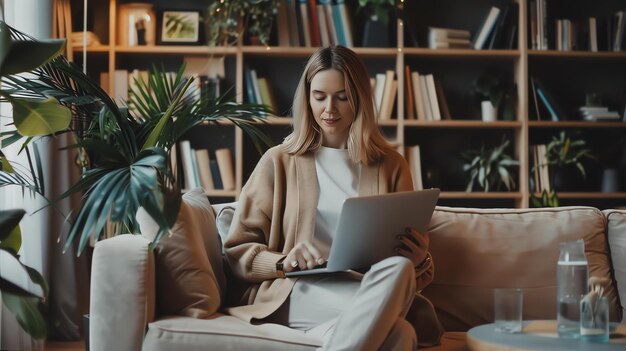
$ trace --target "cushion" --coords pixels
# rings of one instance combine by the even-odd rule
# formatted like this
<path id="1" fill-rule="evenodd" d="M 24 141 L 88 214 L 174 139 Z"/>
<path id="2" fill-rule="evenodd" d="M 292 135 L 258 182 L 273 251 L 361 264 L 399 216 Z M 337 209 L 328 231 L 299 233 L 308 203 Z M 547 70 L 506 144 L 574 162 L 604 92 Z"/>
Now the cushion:
<path id="1" fill-rule="evenodd" d="M 154 322 L 149 324 L 142 349 L 146 351 L 193 350 L 203 351 L 210 350 L 259 350 L 274 351 L 285 350 L 294 351 L 298 350 L 305 351 L 312 351 L 321 346 L 322 340 L 309 336 L 304 332 L 289 328 L 278 324 L 266 323 L 259 325 L 254 325 L 232 316 L 217 313 L 207 320 L 200 320 L 183 317 L 169 318 Z"/>
<path id="2" fill-rule="evenodd" d="M 421 292 L 434 304 L 440 321 L 446 331 L 464 331 L 481 324 L 493 322 L 493 289 L 499 287 L 520 288 L 524 290 L 524 319 L 556 319 L 556 273 L 560 242 L 584 239 L 590 275 L 611 278 L 609 251 L 605 234 L 605 217 L 598 209 L 587 207 L 572 207 L 529 209 L 477 209 L 437 207 L 430 224 L 430 249 L 436 269 L 434 281 Z M 610 302 L 610 313 L 613 320 L 619 315 L 615 288 L 611 286 L 606 292 Z"/>
<path id="3" fill-rule="evenodd" d="M 622 323 L 626 323 L 626 210 L 607 210 L 603 211 L 606 216 L 608 221 L 607 226 L 607 231 L 608 239 L 611 255 L 612 264 L 614 271 L 614 275 L 618 289 L 620 302 L 622 306 Z"/>
<path id="4" fill-rule="evenodd" d="M 179 215 L 169 235 L 163 236 L 155 250 L 157 305 L 157 313 L 161 315 L 179 315 L 197 318 L 207 318 L 213 314 L 219 309 L 225 285 L 221 256 L 221 244 L 216 229 L 214 213 L 210 204 L 202 188 L 197 188 L 183 194 Z M 142 235 L 149 240 L 153 240 L 158 230 L 158 226 L 144 209 L 140 209 L 137 214 L 137 218 Z"/>

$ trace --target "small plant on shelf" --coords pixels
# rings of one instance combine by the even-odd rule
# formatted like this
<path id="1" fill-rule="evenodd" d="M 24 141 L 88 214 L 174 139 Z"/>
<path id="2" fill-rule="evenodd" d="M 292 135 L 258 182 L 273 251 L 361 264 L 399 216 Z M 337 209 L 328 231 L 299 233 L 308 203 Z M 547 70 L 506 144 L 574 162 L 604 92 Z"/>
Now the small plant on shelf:
<path id="1" fill-rule="evenodd" d="M 222 1 L 214 1 L 209 5 L 208 42 L 209 46 L 221 45 L 226 46 L 236 43 L 245 33 L 252 38 L 258 38 L 259 43 L 268 46 L 273 22 L 277 14 L 279 4 L 279 0 L 224 0 Z"/>
<path id="2" fill-rule="evenodd" d="M 572 178 L 568 168 L 576 168 L 583 180 L 586 179 L 586 173 L 583 161 L 585 160 L 596 159 L 596 157 L 589 148 L 586 147 L 587 143 L 585 140 L 575 135 L 568 135 L 565 131 L 561 131 L 557 136 L 553 136 L 551 141 L 546 146 L 546 164 L 548 165 L 552 179 L 552 184 L 557 190 L 563 187 L 565 182 Z"/>
<path id="3" fill-rule="evenodd" d="M 503 120 L 515 120 L 516 90 L 515 85 L 503 78 L 505 74 L 494 69 L 490 68 L 482 73 L 474 82 L 474 86 L 478 95 L 483 99 L 489 100 L 494 108 L 497 109 L 499 117 Z"/>
<path id="4" fill-rule="evenodd" d="M 476 185 L 485 192 L 501 190 L 503 185 L 508 191 L 515 190 L 516 186 L 511 168 L 519 166 L 519 161 L 515 160 L 505 152 L 510 143 L 504 136 L 500 145 L 488 149 L 483 143 L 479 150 L 470 150 L 462 154 L 463 158 L 469 162 L 463 165 L 464 172 L 469 172 L 470 176 L 466 189 L 467 192 L 471 192 Z"/>

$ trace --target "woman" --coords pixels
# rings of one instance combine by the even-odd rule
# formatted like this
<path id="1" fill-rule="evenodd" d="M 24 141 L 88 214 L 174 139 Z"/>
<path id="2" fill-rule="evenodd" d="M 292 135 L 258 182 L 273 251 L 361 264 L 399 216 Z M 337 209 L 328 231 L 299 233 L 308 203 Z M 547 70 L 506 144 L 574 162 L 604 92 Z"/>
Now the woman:
<path id="1" fill-rule="evenodd" d="M 408 163 L 388 144 L 378 130 L 369 76 L 364 64 L 353 51 L 338 45 L 318 49 L 310 58 L 297 87 L 293 103 L 294 129 L 283 144 L 266 151 L 243 189 L 225 247 L 229 262 L 235 275 L 252 284 L 246 291 L 241 306 L 230 308 L 229 313 L 249 321 L 280 323 L 324 339 L 324 350 L 416 350 L 416 334 L 404 318 L 416 293 L 432 281 L 434 267 L 428 251 L 428 236 L 410 228 L 399 234 L 401 244 L 397 249 L 398 255 L 375 264 L 365 274 L 351 273 L 306 276 L 298 279 L 284 278 L 284 273 L 297 269 L 310 269 L 325 262 L 342 201 L 348 197 L 413 190 Z"/>

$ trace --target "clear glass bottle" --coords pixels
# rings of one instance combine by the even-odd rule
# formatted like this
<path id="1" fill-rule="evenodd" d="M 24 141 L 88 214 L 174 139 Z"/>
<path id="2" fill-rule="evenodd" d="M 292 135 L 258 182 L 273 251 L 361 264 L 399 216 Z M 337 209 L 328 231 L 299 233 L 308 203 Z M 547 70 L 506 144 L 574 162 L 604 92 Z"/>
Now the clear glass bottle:
<path id="1" fill-rule="evenodd" d="M 560 244 L 560 254 L 557 269 L 557 329 L 559 337 L 564 338 L 580 338 L 580 303 L 581 299 L 587 292 L 588 270 L 587 261 L 584 250 L 584 240 L 576 240 L 578 241 L 564 242 Z"/>

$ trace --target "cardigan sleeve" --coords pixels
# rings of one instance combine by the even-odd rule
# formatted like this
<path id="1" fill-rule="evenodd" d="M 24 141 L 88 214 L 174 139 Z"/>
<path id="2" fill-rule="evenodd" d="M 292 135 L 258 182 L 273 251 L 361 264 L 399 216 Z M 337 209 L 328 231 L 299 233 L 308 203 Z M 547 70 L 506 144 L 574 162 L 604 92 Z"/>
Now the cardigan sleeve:
<path id="1" fill-rule="evenodd" d="M 277 278 L 276 264 L 285 254 L 268 250 L 268 244 L 270 235 L 272 214 L 274 206 L 273 200 L 275 168 L 269 150 L 261 159 L 244 187 L 240 196 L 227 239 L 224 244 L 225 251 L 228 262 L 234 273 L 238 278 L 251 282 L 261 282 L 265 280 Z"/>

